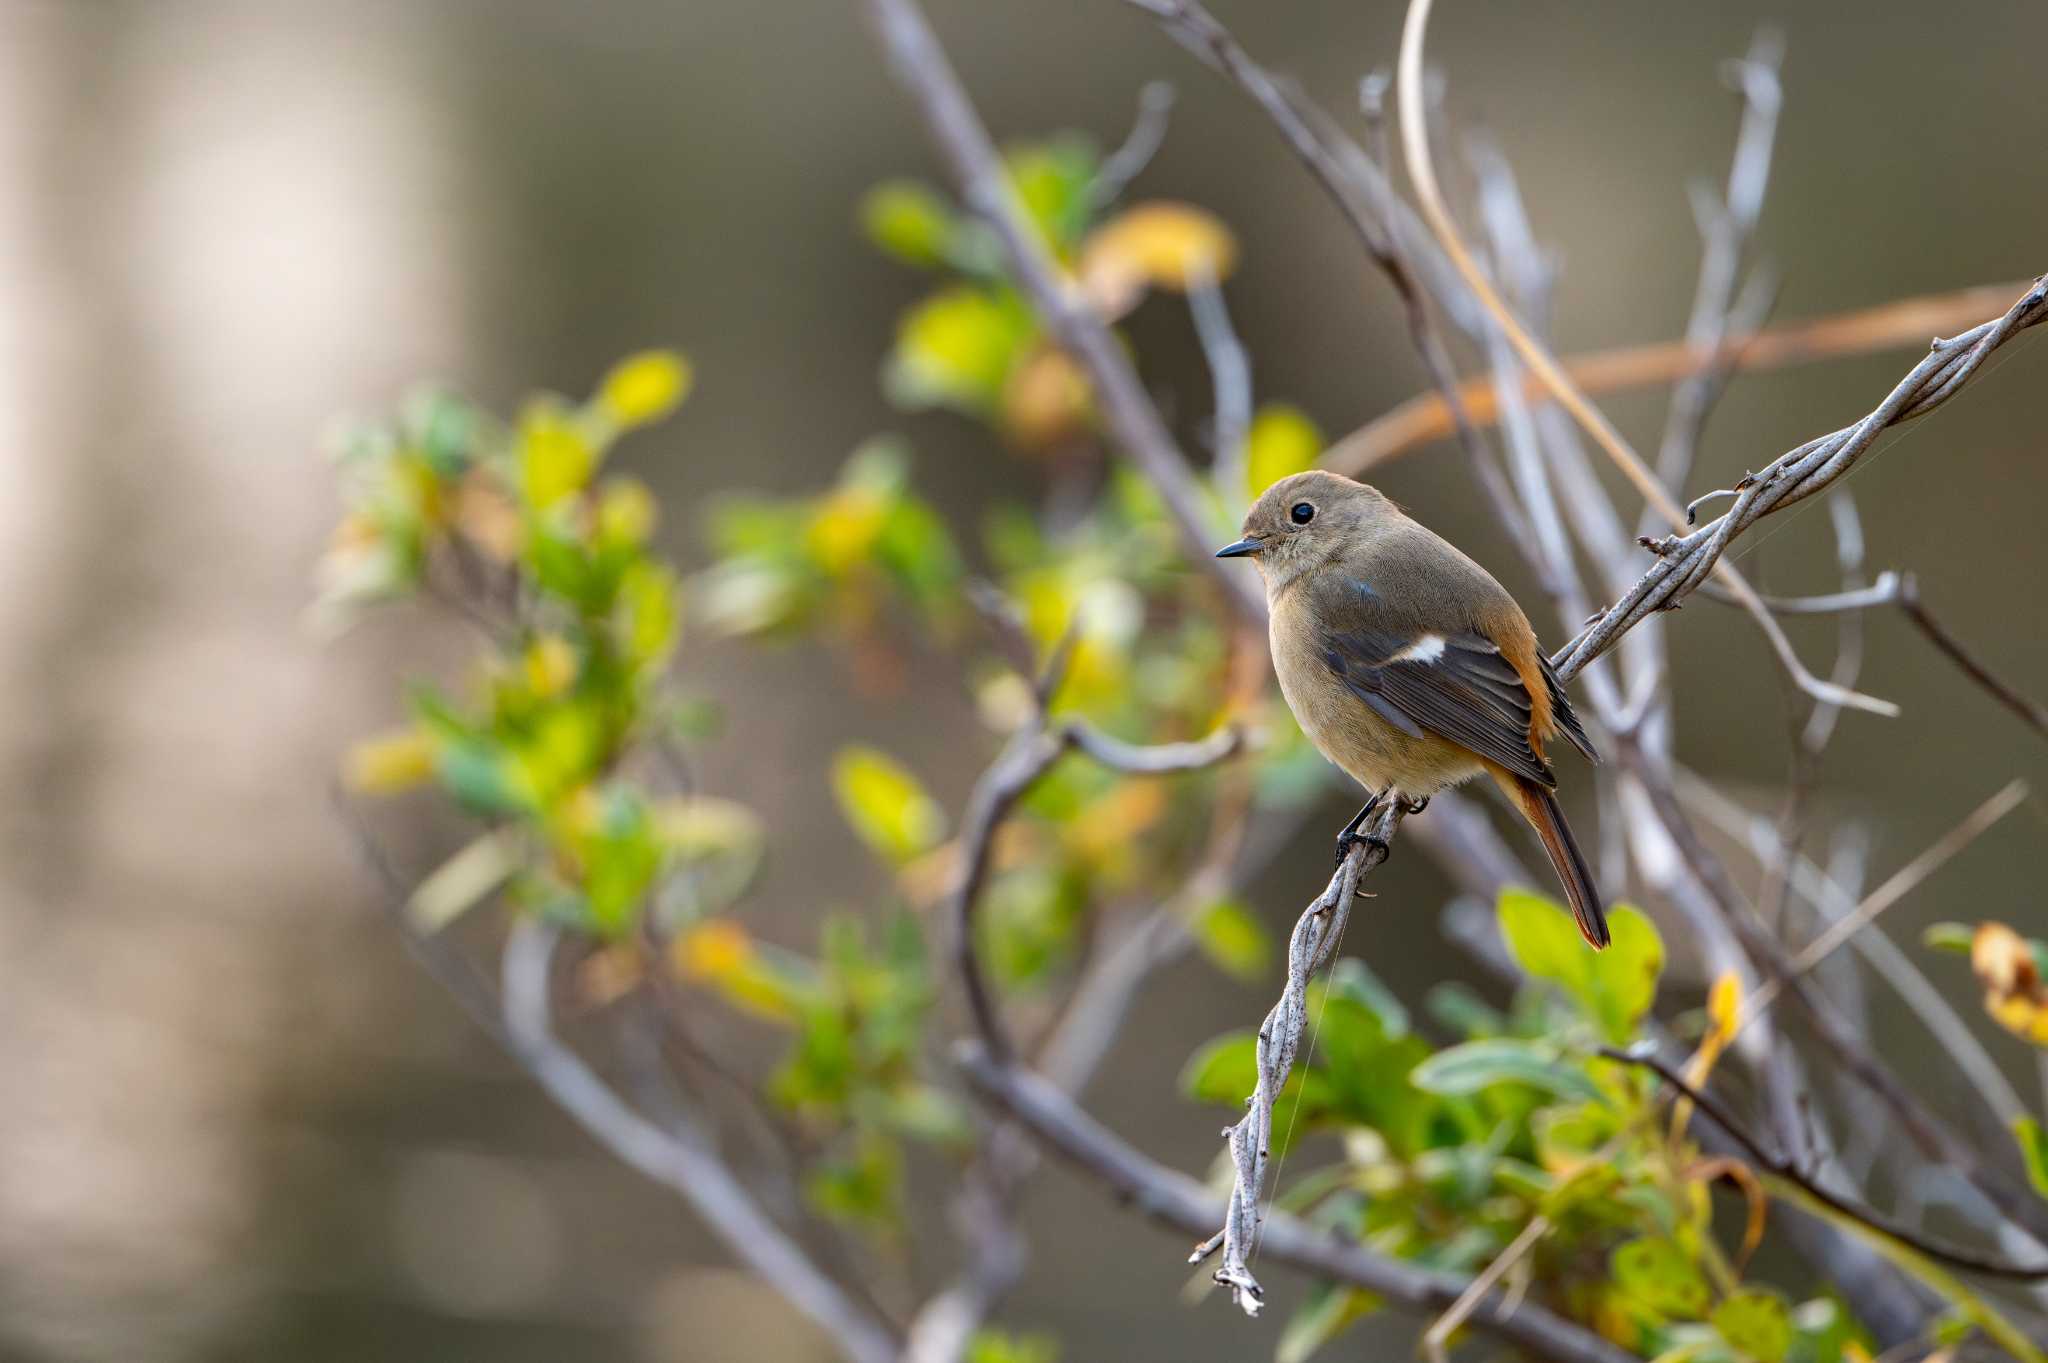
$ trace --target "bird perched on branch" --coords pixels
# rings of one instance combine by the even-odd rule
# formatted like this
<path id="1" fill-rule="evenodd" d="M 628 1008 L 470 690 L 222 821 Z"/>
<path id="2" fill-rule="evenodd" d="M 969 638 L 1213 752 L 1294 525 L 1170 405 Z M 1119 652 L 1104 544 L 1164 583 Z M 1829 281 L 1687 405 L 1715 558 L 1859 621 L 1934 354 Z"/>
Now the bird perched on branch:
<path id="1" fill-rule="evenodd" d="M 1598 759 L 1524 613 L 1493 576 L 1371 487 L 1320 469 L 1281 479 L 1266 490 L 1244 518 L 1241 539 L 1217 552 L 1219 557 L 1251 557 L 1262 574 L 1270 610 L 1270 648 L 1282 691 L 1303 729 L 1323 755 L 1363 785 L 1372 797 L 1339 835 L 1337 852 L 1340 863 L 1381 801 L 1399 799 L 1414 813 L 1436 792 L 1485 771 L 1534 828 L 1565 889 L 1579 928 L 1596 950 L 1610 941 L 1603 906 L 1589 868 L 1553 795 L 1557 783 L 1544 750 L 1559 733 L 1590 760 Z"/>

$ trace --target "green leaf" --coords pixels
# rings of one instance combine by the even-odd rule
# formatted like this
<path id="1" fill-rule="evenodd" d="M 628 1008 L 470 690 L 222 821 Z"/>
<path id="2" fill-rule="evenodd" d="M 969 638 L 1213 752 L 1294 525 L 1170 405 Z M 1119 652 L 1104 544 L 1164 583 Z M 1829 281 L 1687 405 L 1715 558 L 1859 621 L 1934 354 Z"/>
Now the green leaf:
<path id="1" fill-rule="evenodd" d="M 1245 981 L 1257 981 L 1265 972 L 1272 956 L 1272 942 L 1264 924 L 1239 900 L 1221 898 L 1199 913 L 1192 924 L 1193 935 L 1204 954 L 1223 971 Z"/>
<path id="2" fill-rule="evenodd" d="M 436 754 L 436 766 L 439 779 L 458 801 L 474 812 L 486 814 L 500 814 L 526 811 L 530 806 L 525 787 L 515 774 L 511 757 L 502 750 L 483 741 L 467 740 L 445 743 Z"/>
<path id="3" fill-rule="evenodd" d="M 1005 152 L 1006 169 L 1027 211 L 1057 255 L 1065 259 L 1087 224 L 1098 157 L 1083 138 L 1070 135 L 1041 143 L 1010 148 Z"/>
<path id="4" fill-rule="evenodd" d="M 1257 1086 L 1256 1033 L 1244 1030 L 1218 1037 L 1200 1047 L 1184 1065 L 1179 1081 L 1182 1092 L 1193 1100 L 1226 1106 L 1241 1107 Z"/>
<path id="5" fill-rule="evenodd" d="M 1758 1363 L 1783 1363 L 1792 1345 L 1793 1329 L 1789 1307 L 1784 1299 L 1774 1292 L 1757 1288 L 1744 1288 L 1728 1296 L 1712 1313 L 1710 1321 L 1730 1346 Z"/>
<path id="6" fill-rule="evenodd" d="M 1322 1347 L 1358 1320 L 1379 1309 L 1383 1301 L 1375 1294 L 1359 1289 L 1323 1284 L 1314 1289 L 1286 1325 L 1277 1344 L 1274 1363 L 1304 1363 Z"/>
<path id="7" fill-rule="evenodd" d="M 1618 1246 L 1610 1257 L 1610 1270 L 1618 1289 L 1664 1317 L 1682 1320 L 1703 1319 L 1712 1303 L 1712 1291 L 1693 1260 L 1675 1243 L 1665 1238 L 1640 1238 Z"/>
<path id="8" fill-rule="evenodd" d="M 1922 933 L 1922 944 L 1929 948 L 1966 956 L 1970 954 L 1974 939 L 1974 928 L 1968 924 L 1944 921 L 1930 925 Z"/>
<path id="9" fill-rule="evenodd" d="M 2042 1124 L 2032 1116 L 2023 1115 L 2013 1118 L 2012 1129 L 2021 1151 L 2030 1182 L 2037 1192 L 2048 1198 L 2048 1136 L 2044 1136 Z"/>
<path id="10" fill-rule="evenodd" d="M 1616 905 L 1607 914 L 1613 942 L 1605 951 L 1589 956 L 1597 1000 L 1595 1014 L 1611 1043 L 1621 1045 L 1631 1040 L 1653 1004 L 1665 958 L 1664 945 L 1652 921 L 1644 914 L 1629 905 Z"/>
<path id="11" fill-rule="evenodd" d="M 1558 1058 L 1552 1049 L 1540 1043 L 1512 1038 L 1493 1038 L 1463 1043 L 1433 1054 L 1413 1071 L 1412 1080 L 1417 1087 L 1443 1096 L 1471 1095 L 1496 1084 L 1517 1082 L 1566 1099 L 1601 1102 L 1602 1094 L 1581 1069 Z"/>
<path id="12" fill-rule="evenodd" d="M 1564 906 L 1526 890 L 1503 890 L 1496 910 L 1502 934 L 1511 953 L 1527 975 L 1559 985 L 1608 1041 L 1619 1046 L 1630 1040 L 1653 1002 L 1665 955 L 1661 939 L 1648 917 L 1628 905 L 1615 905 L 1608 914 L 1613 941 L 1607 951 L 1595 953 L 1585 945 Z"/>
<path id="13" fill-rule="evenodd" d="M 1035 323 L 1011 291 L 962 286 L 946 289 L 920 302 L 903 317 L 885 374 L 885 386 L 892 401 L 907 408 L 949 407 L 972 416 L 986 416 L 996 411 L 1004 387 L 1026 344 L 1036 335 Z"/>
<path id="14" fill-rule="evenodd" d="M 1354 999 L 1377 1017 L 1389 1038 L 1405 1037 L 1410 1031 L 1409 1015 L 1406 1008 L 1395 994 L 1357 957 L 1345 957 L 1329 971 L 1327 987 L 1334 997 Z"/>
<path id="15" fill-rule="evenodd" d="M 946 263 L 957 226 L 953 212 L 945 200 L 927 186 L 913 181 L 890 181 L 877 186 L 863 198 L 859 212 L 861 227 L 871 242 L 888 255 L 914 266 L 935 267 Z"/>
<path id="16" fill-rule="evenodd" d="M 1246 435 L 1245 487 L 1242 494 L 1248 499 L 1256 499 L 1271 483 L 1314 466 L 1323 448 L 1323 435 L 1315 423 L 1296 407 L 1283 404 L 1268 404 L 1257 410 Z"/>
<path id="17" fill-rule="evenodd" d="M 832 774 L 833 789 L 843 814 L 854 831 L 873 850 L 897 866 L 935 847 L 945 833 L 944 813 L 907 769 L 876 749 L 856 746 L 843 749 L 835 759 Z"/>

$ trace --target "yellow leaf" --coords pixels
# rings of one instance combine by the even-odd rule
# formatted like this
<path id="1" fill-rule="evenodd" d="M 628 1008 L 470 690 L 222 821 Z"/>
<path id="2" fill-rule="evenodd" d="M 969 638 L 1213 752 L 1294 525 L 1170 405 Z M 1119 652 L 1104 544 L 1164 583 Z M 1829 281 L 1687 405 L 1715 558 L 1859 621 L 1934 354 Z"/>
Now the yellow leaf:
<path id="1" fill-rule="evenodd" d="M 854 485 L 839 487 L 824 500 L 805 527 L 805 545 L 818 564 L 833 576 L 841 576 L 868 558 L 886 525 L 888 507 L 872 488 Z"/>
<path id="2" fill-rule="evenodd" d="M 430 736 L 418 729 L 409 729 L 357 743 L 348 753 L 343 780 L 349 789 L 366 794 L 391 794 L 422 783 L 434 775 L 435 747 Z"/>
<path id="3" fill-rule="evenodd" d="M 1733 1038 L 1740 1012 L 1742 999 L 1741 981 L 1738 973 L 1732 970 L 1723 973 L 1716 979 L 1710 991 L 1708 1002 L 1708 1013 L 1712 1026 L 1710 1034 L 1714 1036 L 1724 1045 Z"/>
<path id="4" fill-rule="evenodd" d="M 675 966 L 684 978 L 702 981 L 715 981 L 733 974 L 752 959 L 754 945 L 744 928 L 728 919 L 710 919 L 695 925 L 678 936 L 673 947 Z"/>
<path id="5" fill-rule="evenodd" d="M 524 412 L 520 421 L 519 464 L 522 485 L 527 502 L 536 509 L 546 509 L 585 488 L 598 467 L 598 451 L 559 405 L 537 401 Z"/>
<path id="6" fill-rule="evenodd" d="M 1984 1005 L 1990 1016 L 2007 1030 L 2037 1046 L 2048 1047 L 2048 983 L 2044 983 L 2032 943 L 2003 923 L 1988 921 L 1977 926 L 1971 945 L 1972 968 L 1985 992 Z"/>
<path id="7" fill-rule="evenodd" d="M 731 1005 L 772 1021 L 787 1021 L 796 1015 L 801 1000 L 791 981 L 783 978 L 742 927 L 729 919 L 715 918 L 701 921 L 680 933 L 671 946 L 671 965 L 683 979 L 715 988 Z"/>
<path id="8" fill-rule="evenodd" d="M 899 866 L 935 846 L 945 833 L 944 814 L 907 769 L 876 749 L 856 746 L 842 750 L 835 760 L 832 773 L 834 793 L 849 824 L 868 846 Z"/>
<path id="9" fill-rule="evenodd" d="M 1315 466 L 1324 444 L 1322 433 L 1313 421 L 1297 408 L 1283 404 L 1269 404 L 1258 409 L 1247 433 L 1244 497 L 1254 501 L 1267 487 L 1283 478 Z"/>
<path id="10" fill-rule="evenodd" d="M 574 680 L 577 672 L 577 659 L 574 649 L 565 639 L 555 635 L 542 635 L 532 643 L 525 654 L 524 667 L 528 686 L 537 698 L 546 699 L 562 693 Z"/>
<path id="11" fill-rule="evenodd" d="M 598 507 L 597 522 L 599 538 L 609 543 L 637 547 L 646 542 L 657 521 L 658 511 L 654 498 L 645 486 L 636 480 L 620 478 L 607 481 L 603 488 Z"/>
<path id="12" fill-rule="evenodd" d="M 1184 292 L 1202 280 L 1219 282 L 1228 276 L 1236 260 L 1236 244 L 1227 227 L 1214 215 L 1194 205 L 1166 200 L 1138 204 L 1096 229 L 1082 244 L 1078 271 L 1084 292 L 1104 313 L 1115 318 L 1130 310 L 1149 287 Z"/>
<path id="13" fill-rule="evenodd" d="M 1004 431 L 1012 441 L 1028 450 L 1044 450 L 1087 429 L 1091 412 L 1091 389 L 1081 369 L 1061 350 L 1044 344 L 1033 351 L 1010 372 L 1001 394 L 1001 417 Z"/>
<path id="14" fill-rule="evenodd" d="M 636 428 L 661 420 L 675 410 L 688 393 L 692 382 L 692 370 L 680 354 L 664 350 L 651 350 L 632 355 L 614 367 L 605 377 L 598 394 L 598 406 L 614 425 L 623 430 Z"/>

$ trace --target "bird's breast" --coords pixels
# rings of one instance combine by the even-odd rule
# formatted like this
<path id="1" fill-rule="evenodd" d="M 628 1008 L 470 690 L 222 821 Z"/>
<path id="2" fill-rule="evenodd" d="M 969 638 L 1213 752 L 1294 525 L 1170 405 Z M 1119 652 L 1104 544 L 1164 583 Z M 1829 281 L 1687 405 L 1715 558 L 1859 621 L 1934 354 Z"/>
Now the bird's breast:
<path id="1" fill-rule="evenodd" d="M 1325 658 L 1318 629 L 1291 601 L 1283 601 L 1271 617 L 1270 642 L 1276 676 L 1287 704 L 1310 741 L 1325 757 L 1375 793 L 1392 785 L 1413 798 L 1425 797 L 1479 772 L 1479 765 L 1468 751 L 1424 731 L 1420 736 L 1405 733 L 1373 711 L 1347 684 Z"/>

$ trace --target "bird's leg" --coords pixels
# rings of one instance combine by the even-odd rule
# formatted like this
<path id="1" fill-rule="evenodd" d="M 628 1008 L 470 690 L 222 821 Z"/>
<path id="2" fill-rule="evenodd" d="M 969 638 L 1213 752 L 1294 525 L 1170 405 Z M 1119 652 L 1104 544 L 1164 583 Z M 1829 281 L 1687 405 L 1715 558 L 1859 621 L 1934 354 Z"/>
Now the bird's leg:
<path id="1" fill-rule="evenodd" d="M 1361 843 L 1369 843 L 1385 849 L 1384 841 L 1359 831 L 1391 791 L 1390 786 L 1387 791 L 1375 793 L 1348 823 L 1340 833 L 1336 841 L 1336 864 L 1341 867 L 1352 848 Z"/>

